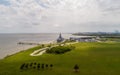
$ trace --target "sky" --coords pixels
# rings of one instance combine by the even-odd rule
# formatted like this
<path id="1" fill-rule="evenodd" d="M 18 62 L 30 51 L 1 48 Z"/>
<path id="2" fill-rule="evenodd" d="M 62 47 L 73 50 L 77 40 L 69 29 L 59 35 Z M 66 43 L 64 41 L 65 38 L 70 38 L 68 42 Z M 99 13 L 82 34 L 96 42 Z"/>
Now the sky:
<path id="1" fill-rule="evenodd" d="M 70 32 L 113 32 L 117 30 L 120 31 L 120 0 L 0 0 L 0 33 L 51 33 Z"/>

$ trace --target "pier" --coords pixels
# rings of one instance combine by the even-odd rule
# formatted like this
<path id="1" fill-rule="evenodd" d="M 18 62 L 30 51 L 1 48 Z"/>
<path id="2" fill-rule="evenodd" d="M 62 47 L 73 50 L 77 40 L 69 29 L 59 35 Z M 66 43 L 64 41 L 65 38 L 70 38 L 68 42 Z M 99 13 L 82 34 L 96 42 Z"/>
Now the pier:
<path id="1" fill-rule="evenodd" d="M 19 42 L 16 44 L 23 45 L 40 45 L 40 43 L 36 43 L 24 42 Z"/>

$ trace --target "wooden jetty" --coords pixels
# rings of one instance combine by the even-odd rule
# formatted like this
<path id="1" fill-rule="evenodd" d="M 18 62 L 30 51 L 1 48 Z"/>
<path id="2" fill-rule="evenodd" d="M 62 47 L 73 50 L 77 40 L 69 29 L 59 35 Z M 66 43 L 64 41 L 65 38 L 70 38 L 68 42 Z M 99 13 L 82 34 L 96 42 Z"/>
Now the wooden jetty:
<path id="1" fill-rule="evenodd" d="M 41 45 L 39 43 L 35 43 L 25 42 L 19 42 L 16 44 L 25 45 Z"/>

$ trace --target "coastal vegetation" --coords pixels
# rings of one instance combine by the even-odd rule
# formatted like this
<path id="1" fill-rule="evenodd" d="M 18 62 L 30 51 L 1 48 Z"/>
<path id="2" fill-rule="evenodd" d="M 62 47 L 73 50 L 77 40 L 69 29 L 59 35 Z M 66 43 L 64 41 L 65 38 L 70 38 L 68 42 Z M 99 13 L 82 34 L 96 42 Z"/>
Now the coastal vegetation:
<path id="1" fill-rule="evenodd" d="M 72 50 L 73 49 L 75 48 L 72 46 L 56 46 L 58 47 L 54 47 L 50 48 L 46 51 L 47 53 L 58 54 L 62 54 Z"/>
<path id="2" fill-rule="evenodd" d="M 120 43 L 112 42 L 97 43 L 97 42 L 92 43 L 86 42 L 88 43 L 83 42 L 85 43 L 80 43 L 72 44 L 75 48 L 70 51 L 63 54 L 52 54 L 46 53 L 40 56 L 30 56 L 30 53 L 34 52 L 34 51 L 39 49 L 43 47 L 39 46 L 26 50 L 23 51 L 10 56 L 5 58 L 1 60 L 0 61 L 0 75 L 119 75 L 120 73 L 119 71 L 120 67 Z M 25 62 L 26 67 L 22 67 L 23 69 L 21 70 L 21 66 L 24 65 Z M 33 63 L 32 68 L 30 68 L 31 63 Z M 42 64 L 44 64 L 44 68 L 43 70 L 42 68 Z M 37 68 L 39 68 L 38 64 L 40 63 L 40 69 Z M 48 65 L 48 68 L 45 66 L 46 65 Z M 53 65 L 50 66 L 50 63 L 51 64 Z M 51 67 L 52 67 L 52 69 L 50 68 Z M 77 63 L 77 67 L 76 65 Z M 34 64 L 35 63 L 37 64 Z M 37 66 L 34 66 L 35 65 Z"/>

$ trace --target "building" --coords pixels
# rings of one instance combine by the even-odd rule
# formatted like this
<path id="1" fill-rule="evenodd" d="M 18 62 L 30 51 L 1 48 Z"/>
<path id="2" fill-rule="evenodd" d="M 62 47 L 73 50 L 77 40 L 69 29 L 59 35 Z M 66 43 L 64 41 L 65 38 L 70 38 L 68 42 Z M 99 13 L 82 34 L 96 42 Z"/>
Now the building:
<path id="1" fill-rule="evenodd" d="M 64 41 L 64 39 L 60 33 L 59 36 L 57 40 L 58 44 L 59 43 Z"/>
<path id="2" fill-rule="evenodd" d="M 83 42 L 96 42 L 96 38 L 94 37 L 70 37 L 70 40 L 74 41 Z"/>

